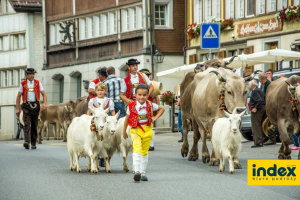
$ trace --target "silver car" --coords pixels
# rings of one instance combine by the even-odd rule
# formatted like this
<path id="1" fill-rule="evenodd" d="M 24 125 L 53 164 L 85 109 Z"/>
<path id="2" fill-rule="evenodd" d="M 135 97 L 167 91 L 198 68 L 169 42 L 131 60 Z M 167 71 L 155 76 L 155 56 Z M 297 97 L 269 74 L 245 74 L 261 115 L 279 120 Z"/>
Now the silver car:
<path id="1" fill-rule="evenodd" d="M 249 91 L 248 94 L 247 103 L 246 107 L 247 107 L 248 114 L 243 116 L 242 118 L 242 122 L 241 131 L 243 136 L 246 140 L 253 141 L 252 128 L 251 121 L 250 102 L 251 91 Z M 275 80 L 277 79 L 279 74 L 284 74 L 287 78 L 293 75 L 297 75 L 300 76 L 300 69 L 293 69 L 292 71 L 290 70 L 283 70 L 274 72 L 273 76 L 273 80 Z M 277 130 L 275 128 L 275 132 L 278 143 L 279 141 L 279 135 Z M 261 84 L 259 83 L 258 78 L 256 75 L 255 78 L 259 84 L 259 88 Z"/>

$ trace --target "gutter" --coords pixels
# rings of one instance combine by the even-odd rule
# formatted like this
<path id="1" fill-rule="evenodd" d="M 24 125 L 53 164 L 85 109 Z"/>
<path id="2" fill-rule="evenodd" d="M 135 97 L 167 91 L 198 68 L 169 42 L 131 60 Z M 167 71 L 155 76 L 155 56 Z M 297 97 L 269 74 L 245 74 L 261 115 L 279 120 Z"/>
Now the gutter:
<path id="1" fill-rule="evenodd" d="M 184 66 L 186 63 L 186 55 L 187 41 L 187 35 L 184 33 L 185 37 L 185 46 L 183 47 L 184 59 Z M 185 28 L 187 27 L 187 1 L 185 1 Z M 185 30 L 184 28 L 184 32 L 186 31 Z"/>
<path id="2" fill-rule="evenodd" d="M 14 6 L 13 9 L 17 12 L 42 12 L 42 7 L 30 7 L 18 6 Z"/>

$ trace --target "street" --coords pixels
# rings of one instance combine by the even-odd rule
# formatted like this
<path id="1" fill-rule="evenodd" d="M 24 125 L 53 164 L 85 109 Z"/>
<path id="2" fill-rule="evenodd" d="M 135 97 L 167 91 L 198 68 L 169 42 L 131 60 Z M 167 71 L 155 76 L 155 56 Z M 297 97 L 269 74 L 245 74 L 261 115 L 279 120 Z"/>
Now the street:
<path id="1" fill-rule="evenodd" d="M 286 186 L 247 186 L 247 159 L 277 159 L 280 144 L 251 149 L 252 142 L 243 142 L 243 147 L 239 157 L 242 165 L 243 169 L 236 169 L 234 174 L 229 174 L 228 160 L 226 160 L 226 165 L 225 172 L 220 173 L 217 167 L 211 167 L 201 162 L 201 152 L 199 152 L 200 158 L 198 161 L 188 161 L 187 158 L 182 158 L 180 151 L 182 143 L 176 141 L 181 138 L 179 133 L 156 134 L 155 151 L 149 153 L 149 161 L 147 169 L 148 182 L 144 182 L 134 183 L 132 172 L 123 172 L 122 157 L 116 153 L 111 161 L 112 173 L 106 173 L 104 168 L 100 168 L 100 172 L 96 175 L 86 171 L 87 158 L 81 158 L 79 161 L 83 172 L 79 174 L 69 170 L 70 162 L 66 144 L 59 140 L 44 140 L 42 144 L 38 145 L 36 150 L 25 150 L 22 145 L 24 141 L 0 141 L 0 200 L 29 199 L 86 199 L 150 199 L 152 200 L 161 199 L 255 199 L 271 200 L 300 199 L 300 194 L 299 187 Z M 297 159 L 298 151 L 292 151 L 292 159 Z M 192 134 L 190 131 L 189 136 L 189 141 L 190 149 L 192 146 Z M 132 164 L 132 158 L 130 153 L 128 161 L 130 167 Z M 211 153 L 212 144 L 208 141 L 208 147 Z M 199 142 L 199 149 L 201 149 L 201 142 Z"/>

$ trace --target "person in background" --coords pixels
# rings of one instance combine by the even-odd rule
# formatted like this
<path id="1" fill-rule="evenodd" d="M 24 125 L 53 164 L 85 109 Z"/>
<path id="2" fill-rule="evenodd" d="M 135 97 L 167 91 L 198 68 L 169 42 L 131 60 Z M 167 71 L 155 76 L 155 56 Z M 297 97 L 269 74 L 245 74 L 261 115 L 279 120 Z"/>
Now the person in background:
<path id="1" fill-rule="evenodd" d="M 107 85 L 108 92 L 107 93 L 108 98 L 112 100 L 114 102 L 115 112 L 115 113 L 119 113 L 117 112 L 120 111 L 120 115 L 119 115 L 118 119 L 126 116 L 125 108 L 125 104 L 124 103 L 121 99 L 120 96 L 122 84 L 124 86 L 125 84 L 124 79 L 116 77 L 115 72 L 115 68 L 111 66 L 106 69 L 108 77 L 102 82 Z"/>
<path id="2" fill-rule="evenodd" d="M 268 78 L 268 75 L 265 73 L 262 72 L 258 74 L 259 81 L 261 84 L 262 90 L 265 97 L 267 90 L 268 86 L 272 83 L 271 82 Z M 265 137 L 264 141 L 264 145 L 275 145 L 276 143 L 276 138 L 275 133 L 273 129 L 270 129 L 268 132 L 268 138 L 264 136 Z M 269 78 L 272 79 L 273 74 L 270 73 L 271 72 L 267 70 L 266 72 L 270 72 L 269 73 Z M 264 120 L 267 117 L 266 112 L 264 115 Z M 270 69 L 269 69 L 269 70 L 273 71 Z"/>
<path id="3" fill-rule="evenodd" d="M 107 71 L 106 67 L 101 68 L 98 72 L 98 78 L 93 80 L 93 81 L 90 82 L 88 92 L 90 96 L 90 100 L 91 99 L 97 96 L 96 91 L 95 93 L 95 88 L 96 84 L 100 83 L 98 82 L 103 82 L 106 78 L 107 80 L 107 74 L 106 69 Z"/>
<path id="4" fill-rule="evenodd" d="M 269 69 L 265 72 L 267 76 L 267 78 L 271 83 L 273 80 L 273 70 L 271 69 Z"/>
<path id="5" fill-rule="evenodd" d="M 42 94 L 43 98 L 42 110 L 44 111 L 46 109 L 47 97 L 41 82 L 34 78 L 36 71 L 32 68 L 28 68 L 25 72 L 26 76 L 26 80 L 22 81 L 20 85 L 19 91 L 16 100 L 16 106 L 17 110 L 16 113 L 18 119 L 20 112 L 20 101 L 22 96 L 22 104 L 21 108 L 23 112 L 24 126 L 24 139 L 25 141 L 23 145 L 24 149 L 29 149 L 31 143 L 31 149 L 36 149 L 37 131 L 38 121 L 38 117 L 40 109 L 40 104 L 39 102 L 40 98 L 40 94 Z"/>
<path id="6" fill-rule="evenodd" d="M 153 127 L 152 129 L 153 135 L 150 146 L 149 151 L 153 151 L 155 150 L 154 145 L 155 135 L 155 131 Z M 155 96 L 154 98 L 150 97 L 147 99 L 153 103 L 157 103 L 155 104 L 160 105 L 160 101 L 159 96 Z M 149 79 L 150 81 L 150 75 L 152 75 L 152 73 L 147 69 L 143 69 L 139 70 L 139 72 L 144 73 Z"/>
<path id="7" fill-rule="evenodd" d="M 251 86 L 250 90 L 252 90 L 250 101 L 251 119 L 254 145 L 250 148 L 263 147 L 263 136 L 262 127 L 263 117 L 265 113 L 265 99 L 264 94 L 261 89 L 257 87 L 258 85 L 257 81 L 255 79 L 251 80 Z"/>
<path id="8" fill-rule="evenodd" d="M 180 90 L 179 92 L 178 95 L 179 93 L 177 105 L 179 106 L 178 121 L 178 127 L 180 131 L 182 136 L 180 140 L 177 141 L 179 142 L 183 142 L 183 138 L 182 123 L 181 113 L 180 100 Z"/>
<path id="9" fill-rule="evenodd" d="M 291 134 L 292 137 L 294 141 L 294 145 L 291 147 L 289 148 L 292 150 L 299 150 L 299 137 L 298 139 L 299 135 L 299 132 L 297 135 Z"/>

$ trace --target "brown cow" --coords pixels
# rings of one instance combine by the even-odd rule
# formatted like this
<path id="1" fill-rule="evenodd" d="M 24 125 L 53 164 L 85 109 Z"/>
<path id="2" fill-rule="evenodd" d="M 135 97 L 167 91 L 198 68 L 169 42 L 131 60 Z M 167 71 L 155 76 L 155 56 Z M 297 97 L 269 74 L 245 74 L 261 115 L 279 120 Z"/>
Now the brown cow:
<path id="1" fill-rule="evenodd" d="M 45 130 L 47 134 L 47 140 L 49 140 L 49 132 L 48 128 L 49 124 L 50 124 L 54 125 L 53 130 L 54 136 L 54 140 L 57 140 L 58 136 L 58 135 L 60 132 L 60 124 L 58 118 L 58 105 L 54 105 L 48 104 L 50 105 L 47 105 L 45 110 L 40 112 L 40 119 L 42 120 L 39 122 L 45 126 Z M 38 130 L 39 140 L 38 142 L 41 142 L 41 133 L 43 129 L 44 128 L 41 128 Z M 57 130 L 55 132 L 55 126 Z"/>
<path id="2" fill-rule="evenodd" d="M 85 97 L 80 97 L 76 100 L 75 111 L 76 117 L 80 117 L 82 115 L 87 113 L 88 108 L 89 96 L 83 96 Z"/>
<path id="3" fill-rule="evenodd" d="M 66 136 L 68 128 L 73 118 L 76 117 L 75 112 L 75 105 L 76 105 L 74 101 L 70 100 L 59 104 L 57 112 L 58 112 L 58 120 L 60 124 L 60 130 L 63 131 L 63 141 L 65 142 L 67 141 L 67 137 Z"/>

